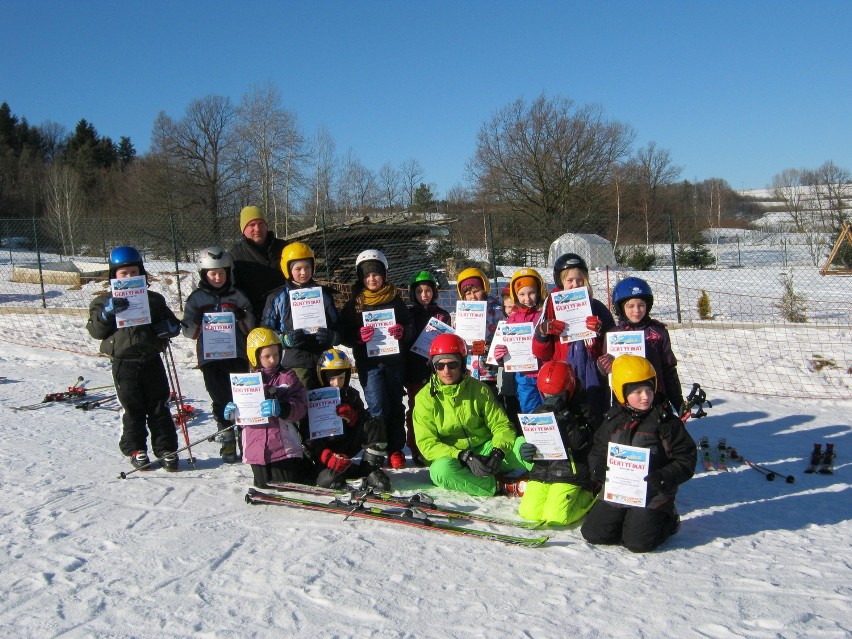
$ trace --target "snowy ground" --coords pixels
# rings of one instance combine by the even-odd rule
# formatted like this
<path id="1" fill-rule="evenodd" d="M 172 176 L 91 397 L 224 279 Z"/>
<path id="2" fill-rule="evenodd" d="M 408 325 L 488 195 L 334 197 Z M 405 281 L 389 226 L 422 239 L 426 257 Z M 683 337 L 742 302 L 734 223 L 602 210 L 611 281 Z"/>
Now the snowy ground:
<path id="1" fill-rule="evenodd" d="M 0 355 L 0 407 L 4 436 L 0 454 L 0 476 L 5 496 L 0 511 L 4 588 L 0 598 L 0 634 L 6 637 L 426 637 L 849 637 L 852 632 L 852 573 L 848 551 L 852 536 L 849 449 L 851 401 L 815 402 L 759 398 L 714 392 L 708 417 L 688 423 L 693 436 L 725 437 L 745 456 L 796 477 L 796 483 L 768 482 L 755 471 L 739 466 L 726 473 L 700 473 L 682 487 L 678 502 L 684 521 L 680 532 L 655 553 L 636 556 L 620 548 L 590 548 L 576 530 L 554 530 L 544 548 L 527 549 L 364 520 L 270 506 L 247 506 L 242 499 L 251 480 L 248 467 L 220 465 L 216 443 L 195 446 L 196 468 L 169 475 L 161 470 L 118 479 L 119 472 L 131 469 L 117 450 L 119 414 L 103 408 L 85 412 L 55 403 L 33 411 L 13 411 L 12 407 L 38 402 L 47 393 L 61 390 L 83 374 L 91 387 L 111 383 L 108 361 L 80 354 L 5 344 Z M 471 498 L 429 488 L 426 470 L 389 471 L 398 491 L 426 489 L 443 504 L 513 517 L 518 502 L 505 498 Z M 207 403 L 200 372 L 183 363 L 178 368 L 185 395 L 203 412 L 189 427 L 193 440 L 215 430 L 205 412 Z M 838 468 L 834 476 L 802 474 L 812 443 L 831 441 L 839 446 Z M 191 361 L 188 341 L 175 340 L 177 361 Z M 497 532 L 519 531 L 480 524 Z"/>

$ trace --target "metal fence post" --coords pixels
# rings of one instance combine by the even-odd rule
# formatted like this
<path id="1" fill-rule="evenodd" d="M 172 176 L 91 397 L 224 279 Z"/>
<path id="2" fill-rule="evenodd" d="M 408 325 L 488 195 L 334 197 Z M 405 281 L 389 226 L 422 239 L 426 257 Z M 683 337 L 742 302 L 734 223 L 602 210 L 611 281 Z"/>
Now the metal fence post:
<path id="1" fill-rule="evenodd" d="M 681 307 L 680 302 L 678 281 L 676 261 L 676 255 L 674 237 L 672 213 L 670 211 L 668 215 L 672 268 L 675 294 L 677 318 L 679 323 L 682 323 Z"/>
<path id="2" fill-rule="evenodd" d="M 496 258 L 492 218 L 492 213 L 487 213 L 488 230 L 488 234 L 490 237 L 486 239 L 487 244 L 490 244 L 489 249 L 493 280 L 494 290 L 499 293 L 499 289 L 496 265 Z"/>
<path id="3" fill-rule="evenodd" d="M 182 292 L 181 287 L 179 261 L 177 238 L 177 230 L 173 212 L 169 216 L 170 228 L 172 237 L 176 284 L 179 304 L 179 309 L 183 312 Z"/>
<path id="4" fill-rule="evenodd" d="M 37 218 L 32 218 L 33 235 L 37 258 L 39 276 L 39 280 L 41 292 L 42 304 L 43 308 L 47 309 L 46 300 L 46 295 L 43 276 L 42 262 L 38 237 Z"/>

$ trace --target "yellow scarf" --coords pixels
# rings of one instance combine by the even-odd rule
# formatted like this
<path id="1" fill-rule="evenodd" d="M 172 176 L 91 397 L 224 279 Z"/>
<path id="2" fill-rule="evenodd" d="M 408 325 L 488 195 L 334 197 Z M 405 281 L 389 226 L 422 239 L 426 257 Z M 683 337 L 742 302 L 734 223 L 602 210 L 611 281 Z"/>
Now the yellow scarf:
<path id="1" fill-rule="evenodd" d="M 365 306 L 377 306 L 391 302 L 395 297 L 397 293 L 396 287 L 391 283 L 386 283 L 377 291 L 373 292 L 365 288 L 360 294 L 356 302 L 356 306 L 359 311 Z"/>

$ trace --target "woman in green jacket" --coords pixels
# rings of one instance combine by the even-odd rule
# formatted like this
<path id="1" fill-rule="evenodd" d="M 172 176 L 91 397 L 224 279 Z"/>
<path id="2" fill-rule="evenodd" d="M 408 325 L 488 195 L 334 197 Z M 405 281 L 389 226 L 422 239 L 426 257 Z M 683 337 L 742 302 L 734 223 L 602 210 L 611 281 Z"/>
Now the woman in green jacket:
<path id="1" fill-rule="evenodd" d="M 495 475 L 517 470 L 529 470 L 531 466 L 520 459 L 518 451 L 525 439 L 516 436 L 513 425 L 495 398 L 492 390 L 484 383 L 465 374 L 466 345 L 460 337 L 448 333 L 436 337 L 430 348 L 430 358 L 434 371 L 429 383 L 416 396 L 413 419 L 416 441 L 422 455 L 429 463 L 430 478 L 435 485 L 446 489 L 459 491 L 476 496 L 492 496 L 498 492 L 498 480 Z"/>

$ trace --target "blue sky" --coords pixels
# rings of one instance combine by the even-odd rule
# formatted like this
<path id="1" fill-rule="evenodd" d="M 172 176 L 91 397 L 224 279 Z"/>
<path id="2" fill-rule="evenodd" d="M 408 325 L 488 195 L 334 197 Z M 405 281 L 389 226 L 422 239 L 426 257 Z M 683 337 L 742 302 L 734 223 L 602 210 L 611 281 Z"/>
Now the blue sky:
<path id="1" fill-rule="evenodd" d="M 4 0 L 0 25 L 0 99 L 35 125 L 51 119 L 71 129 L 83 117 L 114 141 L 127 134 L 141 153 L 149 149 L 151 126 L 160 110 L 179 119 L 190 101 L 210 94 L 226 95 L 237 104 L 252 84 L 275 82 L 308 136 L 325 126 L 342 156 L 351 148 L 363 164 L 374 170 L 416 158 L 439 195 L 466 181 L 465 165 L 474 153 L 477 131 L 494 112 L 518 98 L 531 100 L 540 95 L 569 97 L 579 104 L 600 103 L 606 117 L 626 122 L 636 130 L 636 147 L 651 141 L 668 150 L 686 180 L 723 177 L 735 188 L 761 188 L 784 168 L 816 167 L 828 159 L 852 171 L 852 49 L 849 42 L 852 2 L 845 1 L 585 2 L 417 1 L 168 1 Z"/>

